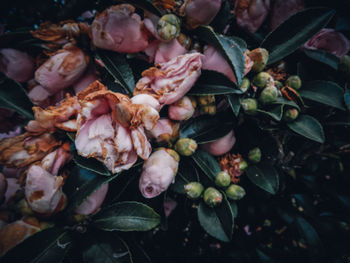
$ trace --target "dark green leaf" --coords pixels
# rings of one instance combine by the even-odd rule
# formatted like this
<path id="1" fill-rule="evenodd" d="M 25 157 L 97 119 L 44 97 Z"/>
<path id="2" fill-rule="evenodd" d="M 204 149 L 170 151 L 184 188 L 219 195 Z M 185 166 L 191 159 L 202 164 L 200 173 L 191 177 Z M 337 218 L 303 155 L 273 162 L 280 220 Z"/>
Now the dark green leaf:
<path id="1" fill-rule="evenodd" d="M 237 117 L 239 115 L 241 104 L 241 98 L 240 96 L 236 94 L 231 94 L 233 95 L 227 95 L 227 98 L 230 105 L 235 116 Z"/>
<path id="2" fill-rule="evenodd" d="M 314 81 L 305 83 L 299 93 L 303 98 L 318 102 L 323 104 L 337 108 L 342 110 L 346 110 L 343 105 L 344 95 L 344 91 L 338 84 L 334 82 L 321 80 Z"/>
<path id="3" fill-rule="evenodd" d="M 160 223 L 160 216 L 151 208 L 144 204 L 137 202 L 127 201 L 125 202 L 120 202 L 107 207 L 96 216 L 94 221 L 94 225 L 99 228 L 103 230 L 110 231 L 146 231 L 150 230 L 155 227 Z"/>
<path id="4" fill-rule="evenodd" d="M 287 124 L 289 128 L 300 135 L 301 135 L 311 140 L 313 140 L 317 142 L 322 143 L 326 140 L 325 139 L 323 128 L 321 124 L 314 118 L 308 115 L 300 115 L 298 119 L 294 121 Z"/>
<path id="5" fill-rule="evenodd" d="M 197 96 L 204 95 L 216 95 L 235 94 L 240 94 L 242 93 L 240 90 L 234 89 L 224 86 L 207 84 L 199 84 L 192 88 L 191 91 L 187 94 L 189 95 L 193 95 Z"/>
<path id="6" fill-rule="evenodd" d="M 263 114 L 267 115 L 274 119 L 274 120 L 279 121 L 281 120 L 283 115 L 283 111 L 284 105 L 282 104 L 277 106 L 276 106 L 271 109 L 267 111 L 262 110 L 258 109 L 256 111 Z"/>
<path id="7" fill-rule="evenodd" d="M 282 97 L 279 97 L 276 101 L 271 104 L 275 104 L 277 105 L 279 104 L 288 106 L 298 109 L 300 112 L 300 107 L 295 103 L 292 101 L 286 99 Z"/>
<path id="8" fill-rule="evenodd" d="M 272 194 L 276 194 L 278 190 L 279 186 L 279 177 L 274 167 L 268 164 L 261 163 L 261 164 L 249 166 L 246 172 L 247 175 L 250 180 L 251 181 L 256 185 L 262 189 Z"/>
<path id="9" fill-rule="evenodd" d="M 336 70 L 338 70 L 338 66 L 340 61 L 340 58 L 328 52 L 321 50 L 314 50 L 304 49 L 304 53 L 309 57 L 317 61 L 325 64 L 331 67 Z"/>
<path id="10" fill-rule="evenodd" d="M 34 119 L 33 113 L 32 109 L 33 105 L 22 86 L 17 82 L 11 79 L 6 77 L 7 76 L 0 71 L 0 107 L 1 107 L 16 111 L 18 113 L 29 119 Z"/>
<path id="11" fill-rule="evenodd" d="M 231 240 L 233 232 L 234 222 L 234 214 L 232 210 L 232 207 L 225 194 L 223 192 L 223 198 L 222 203 L 218 206 L 214 207 L 215 212 L 218 217 L 224 231 L 228 238 Z"/>
<path id="12" fill-rule="evenodd" d="M 34 37 L 30 34 L 29 30 L 23 30 L 25 31 L 20 30 L 22 31 L 12 32 L 6 33 L 0 36 L 0 48 L 14 48 L 14 45 L 17 45 L 22 42 L 30 39 L 31 41 L 33 38 Z"/>
<path id="13" fill-rule="evenodd" d="M 203 173 L 207 175 L 209 179 L 214 180 L 216 176 L 217 173 L 221 171 L 221 169 L 218 163 L 214 157 L 208 153 L 202 150 L 198 149 L 191 157 L 203 172 Z"/>
<path id="14" fill-rule="evenodd" d="M 267 36 L 262 43 L 261 46 L 269 51 L 269 57 L 268 64 L 274 63 L 282 59 L 292 53 L 324 27 L 326 26 L 335 13 L 335 11 L 324 8 L 309 8 L 295 14 L 290 17 Z"/>
<path id="15" fill-rule="evenodd" d="M 79 155 L 78 154 L 77 152 L 74 152 L 73 161 L 80 167 L 88 170 L 94 173 L 96 173 L 105 176 L 111 176 L 112 174 L 105 165 L 101 162 L 94 158 L 86 158 Z"/>
<path id="16" fill-rule="evenodd" d="M 176 175 L 174 184 L 171 185 L 171 189 L 175 192 L 181 194 L 185 194 L 184 187 L 184 186 L 190 182 L 199 181 L 198 171 L 197 170 L 193 164 L 187 159 L 181 159 L 179 166 L 178 171 Z"/>
<path id="17" fill-rule="evenodd" d="M 344 101 L 347 109 L 350 110 L 350 91 L 347 87 L 346 85 L 346 90 L 344 96 Z"/>
<path id="18" fill-rule="evenodd" d="M 141 8 L 150 12 L 160 17 L 162 14 L 160 10 L 152 4 L 152 1 L 148 0 L 128 0 L 127 2 L 131 4 Z"/>

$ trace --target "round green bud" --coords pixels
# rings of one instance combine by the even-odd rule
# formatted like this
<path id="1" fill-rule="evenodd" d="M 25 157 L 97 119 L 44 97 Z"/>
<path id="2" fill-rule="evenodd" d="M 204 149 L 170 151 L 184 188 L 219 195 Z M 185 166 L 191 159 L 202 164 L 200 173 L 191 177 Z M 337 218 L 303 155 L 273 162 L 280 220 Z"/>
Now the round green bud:
<path id="1" fill-rule="evenodd" d="M 245 195 L 246 194 L 245 190 L 241 186 L 233 184 L 227 188 L 225 192 L 228 198 L 234 200 L 238 200 L 242 199 Z"/>
<path id="2" fill-rule="evenodd" d="M 243 78 L 241 85 L 239 87 L 241 91 L 245 93 L 250 87 L 250 80 L 247 78 Z"/>
<path id="3" fill-rule="evenodd" d="M 226 171 L 223 171 L 219 172 L 216 176 L 215 180 L 215 184 L 219 187 L 225 187 L 229 186 L 231 182 L 231 178 L 229 174 Z"/>
<path id="4" fill-rule="evenodd" d="M 17 211 L 24 216 L 30 216 L 34 215 L 34 213 L 28 203 L 24 197 L 23 199 L 22 199 L 16 204 L 17 208 Z"/>
<path id="5" fill-rule="evenodd" d="M 278 96 L 278 90 L 275 86 L 271 85 L 270 85 L 266 87 L 265 87 L 260 94 L 259 99 L 259 101 L 263 104 L 268 104 L 272 103 L 276 101 Z"/>
<path id="6" fill-rule="evenodd" d="M 339 71 L 346 75 L 349 79 L 350 77 L 350 56 L 346 55 L 344 56 L 340 59 L 339 67 L 338 65 L 338 67 Z"/>
<path id="7" fill-rule="evenodd" d="M 279 81 L 275 81 L 274 84 L 277 89 L 281 90 L 283 88 L 283 84 Z"/>
<path id="8" fill-rule="evenodd" d="M 270 84 L 274 81 L 271 75 L 266 72 L 260 72 L 260 73 L 256 75 L 253 79 L 253 85 L 254 85 L 260 88 L 263 88 Z"/>
<path id="9" fill-rule="evenodd" d="M 203 95 L 198 97 L 198 102 L 200 106 L 205 106 L 210 105 L 215 103 L 215 96 L 213 95 Z"/>
<path id="10" fill-rule="evenodd" d="M 184 187 L 185 192 L 188 198 L 192 199 L 196 199 L 200 197 L 204 189 L 203 185 L 201 183 L 197 182 L 191 182 L 187 184 Z"/>
<path id="11" fill-rule="evenodd" d="M 174 147 L 177 152 L 181 155 L 186 156 L 191 156 L 196 150 L 198 146 L 195 140 L 188 138 L 182 138 L 177 141 Z"/>
<path id="12" fill-rule="evenodd" d="M 295 108 L 291 108 L 293 109 L 287 109 L 284 113 L 283 119 L 288 122 L 292 122 L 293 121 L 298 117 L 299 113 L 299 111 Z"/>
<path id="13" fill-rule="evenodd" d="M 257 147 L 249 151 L 248 156 L 249 160 L 254 163 L 259 163 L 261 160 L 261 152 L 260 148 Z"/>
<path id="14" fill-rule="evenodd" d="M 176 16 L 172 14 L 166 14 L 159 19 L 157 26 L 157 32 L 159 36 L 159 37 L 166 41 L 169 41 L 179 36 L 181 23 L 180 19 Z"/>
<path id="15" fill-rule="evenodd" d="M 213 105 L 201 106 L 200 109 L 201 114 L 215 115 L 216 113 L 216 106 L 215 104 Z"/>
<path id="16" fill-rule="evenodd" d="M 258 103 L 256 99 L 250 98 L 246 98 L 248 99 L 244 99 L 241 101 L 241 105 L 242 107 L 245 112 L 246 113 L 251 115 L 255 114 L 257 109 L 258 109 Z"/>
<path id="17" fill-rule="evenodd" d="M 295 75 L 291 76 L 287 79 L 285 84 L 290 87 L 296 90 L 300 89 L 302 84 L 301 80 L 298 75 Z"/>
<path id="18" fill-rule="evenodd" d="M 248 55 L 253 62 L 254 62 L 252 69 L 253 72 L 259 72 L 263 71 L 267 63 L 269 57 L 269 53 L 266 49 L 262 48 L 257 48 L 251 51 L 250 51 Z"/>
<path id="19" fill-rule="evenodd" d="M 203 198 L 205 203 L 209 206 L 212 207 L 214 207 L 220 204 L 222 201 L 223 196 L 222 195 L 218 190 L 212 187 L 208 187 L 204 192 Z"/>
<path id="20" fill-rule="evenodd" d="M 239 168 L 241 171 L 245 171 L 248 167 L 248 163 L 244 160 L 243 161 L 243 158 L 239 164 Z"/>

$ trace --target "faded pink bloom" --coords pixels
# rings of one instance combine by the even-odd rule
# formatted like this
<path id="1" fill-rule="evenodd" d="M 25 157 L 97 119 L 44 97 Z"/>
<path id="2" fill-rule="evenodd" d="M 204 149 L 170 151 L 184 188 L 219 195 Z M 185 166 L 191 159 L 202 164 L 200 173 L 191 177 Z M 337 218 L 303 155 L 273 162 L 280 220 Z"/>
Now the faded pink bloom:
<path id="1" fill-rule="evenodd" d="M 100 14 L 96 16 L 91 27 L 91 36 L 93 44 L 97 47 L 123 53 L 133 53 L 143 51 L 148 45 L 148 33 L 143 28 L 143 24 L 140 17 L 134 13 L 135 8 L 128 4 L 123 4 L 119 5 L 113 6 L 105 10 Z"/>
<path id="2" fill-rule="evenodd" d="M 7 188 L 5 194 L 5 198 L 4 203 L 5 207 L 11 200 L 15 195 L 18 190 L 20 190 L 21 187 L 17 178 L 7 178 Z"/>
<path id="3" fill-rule="evenodd" d="M 163 204 L 165 216 L 168 217 L 169 217 L 172 212 L 177 206 L 177 202 L 171 198 L 170 197 L 166 197 L 166 199 L 165 199 Z"/>
<path id="4" fill-rule="evenodd" d="M 138 94 L 140 95 L 133 96 L 131 99 L 132 103 L 135 104 L 139 104 L 148 105 L 157 110 L 158 112 L 160 109 L 160 105 L 158 101 L 158 100 L 151 96 L 147 94 Z"/>
<path id="5" fill-rule="evenodd" d="M 134 95 L 141 94 L 148 94 L 156 98 L 161 105 L 171 104 L 173 103 L 185 95 L 192 87 L 200 75 L 202 63 L 201 60 L 202 55 L 197 52 L 189 54 L 183 55 L 173 58 L 169 62 L 157 64 L 156 67 L 152 67 L 146 70 L 142 73 L 142 77 L 137 83 L 134 91 Z"/>
<path id="6" fill-rule="evenodd" d="M 0 204 L 1 204 L 5 196 L 6 191 L 7 187 L 7 181 L 5 177 L 1 172 L 0 175 Z"/>
<path id="7" fill-rule="evenodd" d="M 304 1 L 305 0 L 275 0 L 273 4 L 273 5 L 270 18 L 270 30 L 273 30 L 283 22 L 291 16 L 305 8 Z"/>
<path id="8" fill-rule="evenodd" d="M 192 117 L 195 111 L 195 108 L 190 98 L 186 96 L 184 96 L 179 100 L 169 106 L 168 110 L 168 114 L 170 119 L 179 121 L 186 120 L 187 120 Z"/>
<path id="9" fill-rule="evenodd" d="M 208 25 L 215 17 L 219 11 L 221 7 L 221 0 L 186 0 L 182 7 L 181 6 L 181 11 L 184 12 L 184 13 L 186 17 L 186 21 L 188 26 L 193 29 L 199 26 L 200 25 Z"/>
<path id="10" fill-rule="evenodd" d="M 73 88 L 76 95 L 77 94 L 82 91 L 88 88 L 89 85 L 95 81 L 99 79 L 98 78 L 95 72 L 95 70 L 94 68 L 90 68 L 84 75 L 73 84 Z"/>
<path id="11" fill-rule="evenodd" d="M 159 119 L 153 129 L 149 131 L 148 135 L 159 143 L 170 142 L 176 139 L 179 135 L 179 123 L 173 122 L 170 120 L 166 118 L 161 118 L 163 119 Z"/>
<path id="12" fill-rule="evenodd" d="M 152 153 L 148 160 L 144 163 L 142 172 L 139 183 L 139 187 L 142 194 L 145 198 L 152 198 L 157 196 L 166 190 L 174 180 L 178 168 L 179 158 L 178 154 L 174 151 L 170 149 L 160 148 Z"/>
<path id="13" fill-rule="evenodd" d="M 180 55 L 186 54 L 188 51 L 185 46 L 181 45 L 177 38 L 176 38 L 168 42 L 160 42 L 156 51 L 155 56 L 154 63 L 162 63 L 167 62 L 176 57 Z"/>
<path id="14" fill-rule="evenodd" d="M 35 106 L 36 105 L 43 106 L 43 107 L 47 106 L 49 102 L 49 98 L 51 95 L 44 87 L 40 85 L 36 85 L 28 92 L 28 96 Z"/>
<path id="15" fill-rule="evenodd" d="M 230 151 L 234 145 L 236 141 L 235 135 L 233 130 L 223 137 L 216 140 L 212 142 L 206 143 L 201 145 L 201 148 L 206 151 L 215 156 L 219 156 L 224 154 Z"/>
<path id="16" fill-rule="evenodd" d="M 21 127 L 17 127 L 5 133 L 0 133 L 0 142 L 2 139 L 9 138 L 19 135 L 21 132 Z M 1 122 L 1 125 L 4 125 L 4 122 Z M 1 115 L 1 111 L 0 109 L 0 113 Z"/>
<path id="17" fill-rule="evenodd" d="M 107 194 L 108 190 L 108 183 L 105 183 L 93 193 L 81 204 L 75 209 L 75 213 L 83 215 L 86 215 L 95 214 L 101 206 Z"/>
<path id="18" fill-rule="evenodd" d="M 327 52 L 331 53 L 337 56 L 342 57 L 348 53 L 350 49 L 350 41 L 341 33 L 334 30 L 335 29 L 324 28 L 305 43 L 303 47 L 307 49 L 316 50 L 323 50 Z"/>
<path id="19" fill-rule="evenodd" d="M 236 20 L 238 25 L 252 33 L 255 33 L 260 27 L 266 18 L 269 12 L 270 8 L 270 0 L 236 0 L 235 3 L 234 13 L 236 16 Z"/>
<path id="20" fill-rule="evenodd" d="M 66 44 L 64 48 L 58 51 L 36 70 L 35 75 L 35 79 L 42 87 L 46 89 L 49 94 L 52 95 L 63 89 L 67 88 L 80 78 L 86 69 L 89 61 L 89 58 L 84 54 L 82 50 L 70 44 Z"/>
<path id="21" fill-rule="evenodd" d="M 28 54 L 21 51 L 10 48 L 4 48 L 0 50 L 0 70 L 10 78 L 18 82 L 25 82 L 33 78 L 35 68 L 34 64 L 34 60 Z"/>

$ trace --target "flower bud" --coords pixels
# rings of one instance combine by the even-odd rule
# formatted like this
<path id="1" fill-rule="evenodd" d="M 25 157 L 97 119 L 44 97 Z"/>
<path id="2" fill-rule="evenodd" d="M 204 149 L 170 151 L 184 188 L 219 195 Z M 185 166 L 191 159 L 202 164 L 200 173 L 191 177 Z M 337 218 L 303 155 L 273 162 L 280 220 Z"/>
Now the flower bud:
<path id="1" fill-rule="evenodd" d="M 223 171 L 219 172 L 216 176 L 215 180 L 215 184 L 219 187 L 226 187 L 230 185 L 231 181 L 231 177 L 226 171 Z"/>
<path id="2" fill-rule="evenodd" d="M 23 199 L 22 199 L 16 204 L 17 206 L 17 210 L 21 215 L 26 216 L 33 216 L 33 211 L 30 207 L 28 203 L 25 199 L 24 197 Z"/>
<path id="3" fill-rule="evenodd" d="M 238 200 L 242 199 L 245 195 L 246 194 L 245 190 L 241 186 L 233 184 L 227 188 L 225 192 L 228 198 L 234 200 Z"/>
<path id="4" fill-rule="evenodd" d="M 206 151 L 215 156 L 219 156 L 224 154 L 231 150 L 231 149 L 234 145 L 236 141 L 235 135 L 233 130 L 231 131 L 223 137 L 216 140 L 212 142 L 205 143 L 201 145 L 201 148 Z"/>
<path id="5" fill-rule="evenodd" d="M 259 97 L 259 101 L 264 104 L 267 104 L 272 103 L 276 101 L 278 96 L 278 90 L 275 86 L 271 85 L 270 85 L 265 88 L 264 88 Z"/>
<path id="6" fill-rule="evenodd" d="M 273 82 L 273 79 L 271 75 L 266 72 L 260 72 L 260 73 L 256 75 L 253 79 L 253 85 L 254 85 L 260 88 L 264 88 L 265 87 L 269 84 Z"/>
<path id="7" fill-rule="evenodd" d="M 198 146 L 195 140 L 188 138 L 182 138 L 177 141 L 174 148 L 180 155 L 187 156 L 191 156 L 196 150 Z"/>
<path id="8" fill-rule="evenodd" d="M 259 72 L 263 71 L 267 63 L 269 57 L 269 53 L 266 49 L 262 48 L 257 48 L 251 51 L 250 51 L 248 55 L 253 62 L 254 62 L 252 69 L 253 72 Z"/>
<path id="9" fill-rule="evenodd" d="M 213 95 L 203 95 L 198 97 L 198 102 L 200 106 L 205 106 L 215 103 L 215 96 Z"/>
<path id="10" fill-rule="evenodd" d="M 292 75 L 294 76 L 291 76 L 287 79 L 285 84 L 290 87 L 296 90 L 300 89 L 300 88 L 302 84 L 300 77 L 296 75 Z"/>
<path id="11" fill-rule="evenodd" d="M 274 84 L 277 89 L 281 90 L 283 88 L 283 84 L 279 81 L 275 81 Z"/>
<path id="12" fill-rule="evenodd" d="M 258 108 L 258 103 L 256 99 L 250 98 L 248 98 L 241 101 L 241 105 L 245 113 L 248 114 L 252 115 L 256 113 L 256 111 Z"/>
<path id="13" fill-rule="evenodd" d="M 160 37 L 165 41 L 169 41 L 179 36 L 180 32 L 180 30 L 181 22 L 179 18 L 173 14 L 166 14 L 159 19 L 157 26 L 157 32 Z"/>
<path id="14" fill-rule="evenodd" d="M 184 186 L 184 189 L 188 198 L 192 199 L 196 199 L 200 197 L 204 189 L 203 185 L 201 183 L 197 182 L 190 182 Z"/>
<path id="15" fill-rule="evenodd" d="M 248 166 L 247 162 L 246 161 L 242 159 L 239 164 L 239 168 L 241 172 L 242 170 L 242 172 L 246 170 Z"/>
<path id="16" fill-rule="evenodd" d="M 220 204 L 222 201 L 223 196 L 222 195 L 218 190 L 212 187 L 210 187 L 206 189 L 203 196 L 204 201 L 208 206 L 213 207 L 214 207 Z"/>
<path id="17" fill-rule="evenodd" d="M 101 206 L 107 194 L 108 190 L 108 183 L 106 183 L 101 186 L 94 192 L 82 203 L 75 209 L 75 213 L 82 215 L 86 215 L 95 214 Z"/>
<path id="18" fill-rule="evenodd" d="M 243 78 L 242 82 L 239 88 L 240 88 L 241 91 L 245 93 L 250 87 L 250 81 L 249 79 L 245 77 L 246 78 Z"/>
<path id="19" fill-rule="evenodd" d="M 260 148 L 257 147 L 249 151 L 248 156 L 249 160 L 254 163 L 259 163 L 261 160 L 261 152 Z"/>
<path id="20" fill-rule="evenodd" d="M 169 119 L 163 118 L 164 119 L 159 119 L 153 129 L 148 132 L 149 136 L 155 139 L 157 143 L 162 144 L 168 144 L 170 145 L 178 138 L 179 134 L 179 123 L 173 122 Z"/>
<path id="21" fill-rule="evenodd" d="M 170 118 L 170 119 L 175 120 L 181 121 L 182 120 L 186 120 L 190 119 L 193 115 L 195 111 L 195 107 L 193 105 L 192 101 L 189 97 L 185 96 L 179 100 L 169 106 L 168 110 L 168 114 Z"/>
<path id="22" fill-rule="evenodd" d="M 200 109 L 200 113 L 202 114 L 215 115 L 216 113 L 216 105 L 209 105 L 205 106 L 202 106 Z"/>
<path id="23" fill-rule="evenodd" d="M 294 121 L 298 116 L 299 115 L 299 111 L 297 109 L 293 108 L 294 109 L 287 109 L 284 113 L 283 119 L 288 122 Z"/>

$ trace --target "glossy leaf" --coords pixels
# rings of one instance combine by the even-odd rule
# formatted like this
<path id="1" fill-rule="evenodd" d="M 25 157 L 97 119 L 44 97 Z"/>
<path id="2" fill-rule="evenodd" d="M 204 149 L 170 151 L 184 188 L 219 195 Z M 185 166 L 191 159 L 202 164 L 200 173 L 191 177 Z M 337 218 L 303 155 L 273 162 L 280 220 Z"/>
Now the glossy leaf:
<path id="1" fill-rule="evenodd" d="M 209 179 L 214 180 L 216 176 L 217 173 L 221 171 L 221 169 L 218 163 L 214 157 L 208 153 L 202 150 L 198 149 L 191 157 L 194 161 L 199 167 L 202 171 L 203 173 L 207 175 Z"/>
<path id="2" fill-rule="evenodd" d="M 103 230 L 110 231 L 147 231 L 152 229 L 157 226 L 160 222 L 160 217 L 153 209 L 142 203 L 129 201 L 117 203 L 105 208 L 104 210 L 97 214 L 94 221 L 94 225 L 99 228 Z"/>
<path id="3" fill-rule="evenodd" d="M 338 70 L 338 66 L 340 61 L 340 58 L 335 55 L 325 51 L 321 50 L 314 50 L 304 49 L 304 53 L 309 57 L 317 61 L 325 64 L 336 70 Z"/>
<path id="4" fill-rule="evenodd" d="M 300 115 L 298 119 L 294 121 L 287 124 L 290 129 L 300 135 L 317 142 L 322 143 L 325 141 L 325 137 L 322 125 L 314 118 L 308 115 Z"/>
<path id="5" fill-rule="evenodd" d="M 184 159 L 180 160 L 178 171 L 176 175 L 174 184 L 171 184 L 171 189 L 175 192 L 181 194 L 185 194 L 184 187 L 184 186 L 190 182 L 199 181 L 201 181 L 199 179 L 198 172 L 195 166 L 191 163 L 189 159 Z"/>
<path id="6" fill-rule="evenodd" d="M 204 95 L 217 95 L 236 94 L 242 94 L 242 92 L 240 90 L 234 89 L 224 86 L 219 85 L 203 84 L 197 84 L 199 85 L 195 85 L 195 87 L 191 89 L 188 95 L 193 95 L 197 96 Z"/>
<path id="7" fill-rule="evenodd" d="M 344 95 L 344 101 L 347 109 L 350 110 L 350 91 L 346 85 L 346 87 Z"/>
<path id="8" fill-rule="evenodd" d="M 279 186 L 279 178 L 278 174 L 274 168 L 274 167 L 269 164 L 267 164 L 261 163 L 261 164 L 249 166 L 247 170 L 246 171 L 247 176 L 250 180 L 252 182 L 259 187 L 264 190 L 272 194 L 276 194 L 278 190 Z"/>
<path id="9" fill-rule="evenodd" d="M 153 5 L 151 0 L 128 0 L 127 2 L 131 4 L 141 8 L 150 12 L 158 16 L 162 16 L 162 14 L 160 10 L 156 7 Z"/>
<path id="10" fill-rule="evenodd" d="M 276 106 L 269 110 L 268 111 L 257 109 L 256 112 L 258 112 L 262 114 L 266 115 L 272 118 L 277 121 L 279 121 L 281 120 L 283 115 L 283 111 L 284 105 L 282 104 L 277 106 Z"/>
<path id="11" fill-rule="evenodd" d="M 101 162 L 94 158 L 86 158 L 82 156 L 78 155 L 78 153 L 74 151 L 73 160 L 78 166 L 82 168 L 101 175 L 106 176 L 111 176 L 112 174 L 105 165 Z"/>
<path id="12" fill-rule="evenodd" d="M 235 116 L 237 117 L 239 114 L 241 106 L 241 97 L 237 94 L 233 94 L 231 95 L 227 95 L 227 98 L 230 106 Z"/>
<path id="13" fill-rule="evenodd" d="M 282 97 L 278 97 L 276 101 L 271 104 L 274 105 L 284 105 L 292 107 L 298 109 L 300 112 L 300 107 L 294 102 L 286 99 Z"/>
<path id="14" fill-rule="evenodd" d="M 309 39 L 324 27 L 326 26 L 335 13 L 335 11 L 324 8 L 309 8 L 295 14 L 290 17 L 267 36 L 260 45 L 269 51 L 269 57 L 268 64 L 272 64 L 282 59 L 295 51 Z"/>

